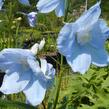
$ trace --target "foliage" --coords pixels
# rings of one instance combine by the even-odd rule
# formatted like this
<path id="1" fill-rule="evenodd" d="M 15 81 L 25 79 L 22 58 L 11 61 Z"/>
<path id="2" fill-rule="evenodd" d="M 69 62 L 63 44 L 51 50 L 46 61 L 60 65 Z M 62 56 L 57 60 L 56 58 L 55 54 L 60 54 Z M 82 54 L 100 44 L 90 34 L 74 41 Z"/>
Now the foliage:
<path id="1" fill-rule="evenodd" d="M 100 69 L 95 67 L 96 66 L 92 66 L 92 67 L 87 73 L 83 75 L 77 74 L 70 74 L 70 76 L 66 77 L 64 77 L 68 79 L 68 83 L 67 89 L 63 90 L 61 90 L 61 97 L 59 98 L 62 98 L 59 103 L 59 109 L 70 109 L 70 107 L 75 109 L 108 109 L 109 107 L 109 99 L 108 101 L 109 95 L 109 83 L 108 85 L 109 79 L 109 75 L 108 73 L 109 67 Z"/>
<path id="2" fill-rule="evenodd" d="M 63 22 L 62 22 L 64 18 L 56 18 L 56 17 L 53 11 L 49 14 L 38 14 L 37 18 L 38 20 L 37 26 L 34 28 L 29 28 L 26 17 L 16 12 L 22 11 L 27 13 L 33 10 L 36 10 L 35 4 L 32 2 L 35 0 L 30 0 L 31 3 L 33 3 L 31 8 L 22 5 L 17 1 L 13 0 L 9 0 L 9 1 L 6 0 L 5 6 L 4 7 L 9 10 L 5 12 L 0 12 L 0 20 L 3 20 L 3 22 L 0 22 L 0 51 L 4 48 L 16 47 L 21 48 L 30 48 L 34 43 L 38 41 L 44 37 L 46 40 L 46 44 L 44 50 L 38 55 L 42 54 L 43 55 L 51 53 L 57 52 L 56 45 L 55 41 L 56 41 L 57 36 L 60 29 L 63 25 Z M 57 109 L 108 109 L 109 107 L 109 75 L 108 70 L 109 72 L 109 67 L 105 68 L 100 68 L 93 66 L 91 67 L 87 73 L 83 75 L 77 74 L 72 73 L 71 69 L 65 64 L 63 68 L 62 74 L 63 72 L 62 79 L 61 88 Z M 20 94 L 16 95 L 11 95 L 7 96 L 4 100 L 1 96 L 0 103 L 0 109 L 16 109 L 16 107 L 19 109 L 34 109 L 33 107 L 24 103 L 17 102 L 20 101 L 24 102 L 24 95 Z M 75 21 L 82 13 L 84 9 L 85 1 L 86 0 L 72 0 L 70 6 L 69 11 L 69 16 L 67 20 L 68 22 Z M 53 88 L 48 91 L 45 98 L 44 102 L 39 106 L 37 108 L 39 109 L 43 109 L 45 106 L 47 109 L 51 109 L 55 100 L 57 85 L 59 83 L 58 72 L 57 74 L 54 83 Z M 102 0 L 102 6 L 103 12 L 102 16 L 106 19 L 108 19 L 108 15 L 109 10 L 108 5 L 109 5 L 109 1 Z M 89 1 L 88 6 L 91 6 L 94 2 L 95 4 L 96 0 L 93 0 Z M 109 47 L 108 40 L 106 43 L 106 47 L 109 52 Z M 60 63 L 58 58 L 56 63 Z M 19 20 L 20 16 L 22 18 Z M 71 11 L 70 10 L 73 10 L 73 12 Z M 36 0 L 37 3 L 38 0 Z"/>

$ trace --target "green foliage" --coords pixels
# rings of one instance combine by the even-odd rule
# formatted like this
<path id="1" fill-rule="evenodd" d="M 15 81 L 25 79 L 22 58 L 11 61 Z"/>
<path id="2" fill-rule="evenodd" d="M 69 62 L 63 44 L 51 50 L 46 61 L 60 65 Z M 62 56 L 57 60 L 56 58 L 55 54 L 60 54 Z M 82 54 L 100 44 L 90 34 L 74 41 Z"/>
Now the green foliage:
<path id="1" fill-rule="evenodd" d="M 108 109 L 109 107 L 109 76 L 108 72 L 109 70 L 108 66 L 107 68 L 100 68 L 102 69 L 97 68 L 94 66 L 92 66 L 90 70 L 85 74 L 84 75 L 76 74 L 70 74 L 70 76 L 64 77 L 68 79 L 67 83 L 68 85 L 66 89 L 65 90 L 61 90 L 61 95 L 60 100 L 58 105 L 58 109 L 70 109 L 70 107 L 75 109 Z M 64 83 L 65 85 L 65 81 L 63 78 Z"/>
<path id="2" fill-rule="evenodd" d="M 36 108 L 27 104 L 26 104 L 19 102 L 12 101 L 4 100 L 0 100 L 0 107 L 3 107 L 1 108 L 0 109 L 6 109 L 6 108 L 10 109 L 8 108 L 13 109 L 11 108 L 18 109 L 36 109 Z"/>

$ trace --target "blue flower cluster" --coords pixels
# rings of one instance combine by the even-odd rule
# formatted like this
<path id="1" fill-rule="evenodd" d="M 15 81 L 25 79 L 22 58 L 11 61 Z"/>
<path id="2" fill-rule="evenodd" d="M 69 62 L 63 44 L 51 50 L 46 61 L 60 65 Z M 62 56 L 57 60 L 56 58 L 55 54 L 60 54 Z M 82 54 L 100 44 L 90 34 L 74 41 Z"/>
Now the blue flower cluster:
<path id="1" fill-rule="evenodd" d="M 108 65 L 109 63 L 109 56 L 104 46 L 106 41 L 109 36 L 109 28 L 104 20 L 99 18 L 101 13 L 100 2 L 97 2 L 96 4 L 83 13 L 84 14 L 74 22 L 70 23 L 66 23 L 62 29 L 61 30 L 57 39 L 57 47 L 60 53 L 66 57 L 68 63 L 74 72 L 79 72 L 83 75 L 88 70 L 91 64 L 91 63 L 99 67 L 103 67 Z M 47 89 L 51 84 L 54 78 L 55 72 L 55 70 L 51 64 L 49 63 L 44 59 L 39 59 L 39 60 L 34 56 L 37 54 L 38 50 L 42 49 L 45 43 L 44 39 L 40 44 L 36 44 L 30 49 L 18 49 L 13 48 L 5 49 L 0 52 L 0 70 L 1 70 L 6 73 L 4 77 L 2 87 L 1 85 L 0 91 L 4 93 L 5 94 L 10 94 L 17 93 L 22 91 L 26 95 L 27 103 L 31 104 L 31 105 L 35 106 L 41 103 L 44 98 Z M 39 0 L 36 6 L 38 10 L 38 12 L 31 12 L 27 14 L 22 13 L 28 17 L 28 21 L 31 27 L 34 27 L 37 19 L 36 16 L 39 13 L 48 13 L 54 10 L 57 16 L 60 17 L 65 15 L 65 0 Z M 19 2 L 25 5 L 30 6 L 31 6 L 29 1 L 27 0 L 19 0 Z M 2 9 L 3 2 L 4 1 L 0 0 L 0 9 Z"/>

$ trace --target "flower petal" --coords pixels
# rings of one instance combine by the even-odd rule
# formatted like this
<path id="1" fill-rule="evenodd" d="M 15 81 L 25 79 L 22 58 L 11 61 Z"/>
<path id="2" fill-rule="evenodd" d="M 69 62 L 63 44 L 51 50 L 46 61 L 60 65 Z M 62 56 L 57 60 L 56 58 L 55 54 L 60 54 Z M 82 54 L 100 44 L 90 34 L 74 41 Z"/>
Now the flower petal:
<path id="1" fill-rule="evenodd" d="M 19 72 L 27 69 L 23 69 L 23 66 L 17 63 L 9 62 L 5 62 L 7 61 L 1 63 L 0 61 L 0 70 L 8 74 L 10 74 L 14 72 Z"/>
<path id="2" fill-rule="evenodd" d="M 0 9 L 1 11 L 4 3 L 3 0 L 0 0 Z"/>
<path id="3" fill-rule="evenodd" d="M 30 80 L 31 76 L 31 72 L 30 71 L 24 72 L 20 71 L 23 73 L 21 74 L 18 72 L 14 72 L 11 74 L 10 75 L 6 74 L 5 74 L 2 85 L 0 89 L 0 91 L 4 93 L 5 94 L 10 94 L 17 93 L 23 90 L 28 84 Z"/>
<path id="4" fill-rule="evenodd" d="M 55 75 L 56 70 L 54 69 L 52 64 L 48 63 L 48 71 L 47 75 L 48 75 L 50 79 L 53 79 Z"/>
<path id="5" fill-rule="evenodd" d="M 39 78 L 41 77 L 43 80 L 45 78 L 44 74 L 43 74 L 39 65 L 38 61 L 36 61 L 32 59 L 28 58 L 27 60 L 29 65 L 33 72 L 36 77 Z"/>
<path id="6" fill-rule="evenodd" d="M 88 10 L 75 22 L 78 26 L 78 31 L 79 31 L 83 29 L 90 29 L 92 25 L 96 22 L 97 22 L 98 19 L 100 15 L 101 11 L 99 4 L 100 6 L 100 2 L 98 2 Z"/>
<path id="7" fill-rule="evenodd" d="M 39 12 L 44 13 L 48 13 L 52 11 L 58 6 L 59 2 L 59 0 L 39 0 L 39 2 L 37 4 L 37 10 L 38 8 Z"/>
<path id="8" fill-rule="evenodd" d="M 47 70 L 48 65 L 47 67 L 47 61 L 44 59 L 40 59 L 41 65 L 41 69 L 45 76 L 46 74 L 46 73 L 48 69 Z"/>
<path id="9" fill-rule="evenodd" d="M 88 70 L 91 63 L 91 56 L 92 55 L 83 53 L 81 54 L 80 54 L 75 57 L 67 58 L 67 61 L 68 63 L 71 67 L 74 72 L 81 72 L 79 73 L 83 74 Z"/>
<path id="10" fill-rule="evenodd" d="M 44 48 L 45 42 L 45 38 L 44 38 L 40 41 L 39 46 L 39 51 L 40 51 Z"/>
<path id="11" fill-rule="evenodd" d="M 103 19 L 99 19 L 93 26 L 93 27 L 91 31 L 92 41 L 91 39 L 90 46 L 93 46 L 88 49 L 91 51 L 89 51 L 92 57 L 92 63 L 97 66 L 102 67 L 107 66 L 109 62 L 108 61 L 108 56 L 109 58 L 108 54 L 104 48 L 106 39 L 108 38 L 109 34 L 109 26 L 108 28 L 106 23 Z"/>
<path id="12" fill-rule="evenodd" d="M 40 104 L 43 100 L 45 95 L 46 89 L 40 84 L 38 80 L 32 80 L 34 81 L 31 87 L 23 91 L 26 96 L 27 101 L 32 105 L 35 106 Z"/>
<path id="13" fill-rule="evenodd" d="M 30 4 L 28 0 L 19 0 L 20 3 L 25 5 L 30 6 Z"/>
<path id="14" fill-rule="evenodd" d="M 36 23 L 36 14 L 38 13 L 34 12 L 29 12 L 31 13 L 27 14 L 29 24 L 31 27 L 35 27 Z"/>
<path id="15" fill-rule="evenodd" d="M 32 58 L 30 59 L 34 59 L 35 58 L 31 52 L 26 50 L 20 49 L 5 49 L 1 51 L 0 54 L 0 70 L 2 70 L 4 72 L 10 74 L 8 73 L 19 72 L 19 69 L 23 71 L 27 70 L 28 68 L 27 57 Z"/>
<path id="16" fill-rule="evenodd" d="M 105 42 L 108 37 L 108 35 L 106 34 L 109 30 L 109 29 L 106 25 L 106 23 L 102 20 L 98 20 L 93 26 L 93 27 L 90 32 L 91 40 L 89 43 L 93 46 L 98 49 L 100 48 L 104 48 L 104 46 Z"/>
<path id="17" fill-rule="evenodd" d="M 59 17 L 64 16 L 65 12 L 65 0 L 60 0 L 59 3 L 59 5 L 57 6 L 55 11 L 57 16 Z"/>
<path id="18" fill-rule="evenodd" d="M 72 48 L 73 44 L 75 41 L 75 32 L 77 28 L 76 29 L 77 26 L 73 23 L 69 24 L 66 24 L 61 30 L 58 37 L 57 42 L 57 47 L 60 53 L 64 55 L 65 56 L 71 56 L 72 52 Z"/>
<path id="19" fill-rule="evenodd" d="M 23 64 L 16 61 L 15 63 L 13 60 L 10 60 L 11 57 L 7 57 L 2 54 L 0 54 L 0 70 L 8 74 L 15 72 L 19 72 L 27 70 L 29 68 L 24 64 L 23 66 Z M 8 58 L 9 58 L 9 59 L 8 60 Z"/>
<path id="20" fill-rule="evenodd" d="M 92 59 L 92 64 L 96 65 L 97 66 L 102 67 L 107 66 L 109 62 L 108 58 L 109 56 L 107 52 L 106 52 L 104 48 L 100 48 L 99 50 L 99 48 L 97 49 L 91 48 L 93 47 L 89 48 L 89 47 L 87 48 L 91 51 L 89 51 L 91 55 Z"/>
<path id="21" fill-rule="evenodd" d="M 55 74 L 55 69 L 54 69 L 52 64 L 48 63 L 47 62 L 45 59 L 40 59 L 41 63 L 41 69 L 45 76 L 45 79 L 42 80 L 43 79 L 39 79 L 42 81 L 38 81 L 40 82 L 40 84 L 44 85 L 42 86 L 47 88 L 51 86 L 53 82 Z"/>
<path id="22" fill-rule="evenodd" d="M 28 57 L 34 58 L 34 56 L 30 50 L 24 49 L 19 49 L 7 48 L 9 49 L 5 49 L 0 52 L 0 56 L 2 59 L 2 60 L 14 62 L 18 62 L 22 60 L 20 59 L 26 59 Z M 0 60 L 1 60 L 1 59 L 0 58 Z"/>
<path id="23" fill-rule="evenodd" d="M 104 36 L 105 41 L 108 37 L 109 39 L 109 27 L 107 25 L 106 21 L 102 20 L 104 19 L 99 19 L 99 21 L 98 21 L 100 24 L 100 28 L 102 32 L 102 33 Z"/>

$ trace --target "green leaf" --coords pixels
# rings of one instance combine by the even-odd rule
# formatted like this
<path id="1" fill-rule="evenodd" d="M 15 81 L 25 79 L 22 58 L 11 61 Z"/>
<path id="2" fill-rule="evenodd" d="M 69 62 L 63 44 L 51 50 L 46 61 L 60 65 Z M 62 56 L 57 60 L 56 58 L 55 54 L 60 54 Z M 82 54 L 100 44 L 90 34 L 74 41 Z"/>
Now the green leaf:
<path id="1" fill-rule="evenodd" d="M 109 88 L 109 77 L 107 77 L 105 81 L 104 79 L 104 82 L 102 84 L 102 88 Z"/>

